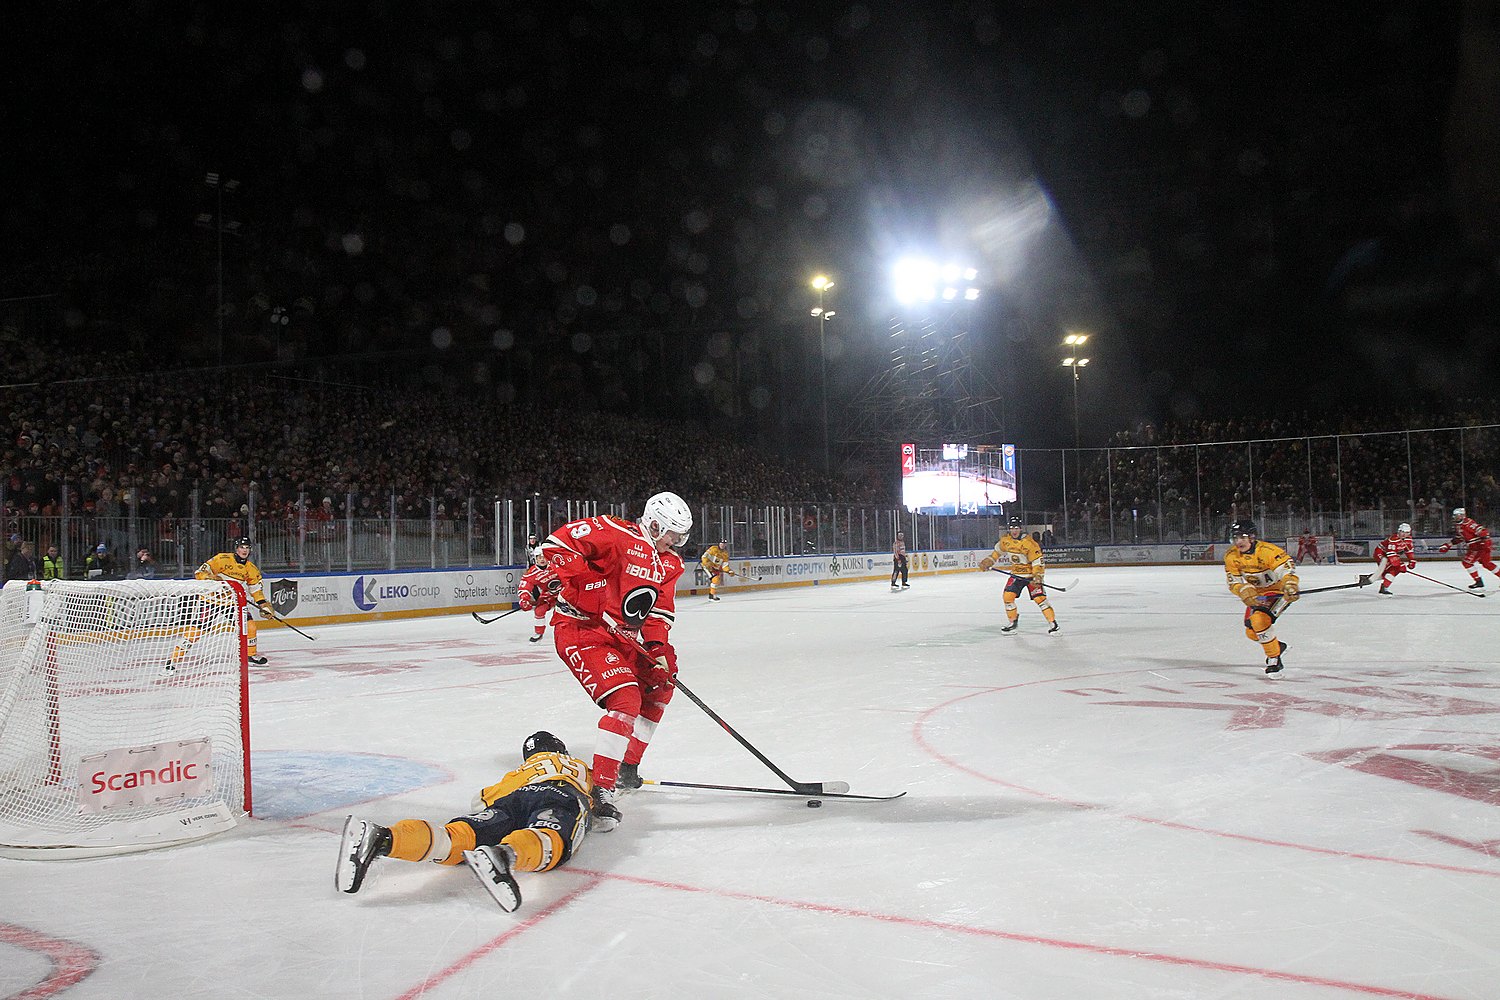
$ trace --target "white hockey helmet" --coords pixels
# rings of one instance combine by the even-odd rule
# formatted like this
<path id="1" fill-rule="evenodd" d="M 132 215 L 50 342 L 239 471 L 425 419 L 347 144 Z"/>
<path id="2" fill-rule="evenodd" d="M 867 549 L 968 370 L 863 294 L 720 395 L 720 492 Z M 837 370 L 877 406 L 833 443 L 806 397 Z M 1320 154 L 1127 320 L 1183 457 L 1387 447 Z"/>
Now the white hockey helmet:
<path id="1" fill-rule="evenodd" d="M 1452 512 L 1452 518 L 1456 521 L 1460 521 L 1466 517 L 1466 509 L 1463 507 L 1455 507 Z"/>
<path id="2" fill-rule="evenodd" d="M 687 537 L 693 527 L 693 518 L 689 507 L 679 496 L 670 492 L 661 492 L 647 500 L 639 523 L 644 535 L 655 546 L 668 531 L 679 535 L 678 541 L 672 544 L 681 544 Z"/>
<path id="3" fill-rule="evenodd" d="M 1410 535 L 1412 530 L 1410 523 L 1403 522 L 1398 525 L 1397 530 L 1397 534 Z"/>

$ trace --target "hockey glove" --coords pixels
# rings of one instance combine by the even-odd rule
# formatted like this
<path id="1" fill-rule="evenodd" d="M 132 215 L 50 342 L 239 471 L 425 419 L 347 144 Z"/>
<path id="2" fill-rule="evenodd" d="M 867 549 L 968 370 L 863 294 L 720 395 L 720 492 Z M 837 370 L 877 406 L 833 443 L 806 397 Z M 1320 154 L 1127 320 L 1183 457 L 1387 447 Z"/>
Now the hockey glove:
<path id="1" fill-rule="evenodd" d="M 536 605 L 536 591 L 529 589 L 524 589 L 519 592 L 518 597 L 518 604 L 521 610 L 532 610 Z"/>
<path id="2" fill-rule="evenodd" d="M 669 642 L 659 641 L 650 641 L 645 644 L 646 649 L 653 658 L 653 662 L 643 678 L 646 688 L 664 688 L 672 685 L 677 672 L 677 655 L 674 648 Z"/>
<path id="3" fill-rule="evenodd" d="M 602 613 L 608 588 L 608 582 L 604 576 L 593 572 L 585 572 L 573 577 L 568 581 L 561 595 L 568 605 L 588 616 L 598 618 Z"/>
<path id="4" fill-rule="evenodd" d="M 989 571 L 995 564 L 995 559 L 991 556 L 987 555 L 980 560 L 979 565 L 979 569 L 982 571 Z"/>
<path id="5" fill-rule="evenodd" d="M 272 617 L 272 607 L 268 600 L 260 600 L 256 602 L 257 609 L 266 617 Z"/>
<path id="6" fill-rule="evenodd" d="M 1282 597 L 1286 604 L 1295 603 L 1300 597 L 1300 586 L 1298 581 L 1288 579 L 1283 581 Z"/>
<path id="7" fill-rule="evenodd" d="M 1257 604 L 1259 596 L 1254 586 L 1248 583 L 1242 583 L 1231 588 L 1233 593 L 1247 606 L 1253 606 Z"/>
<path id="8" fill-rule="evenodd" d="M 1452 547 L 1451 543 L 1444 543 L 1437 548 L 1440 553 L 1445 553 L 1449 551 Z"/>

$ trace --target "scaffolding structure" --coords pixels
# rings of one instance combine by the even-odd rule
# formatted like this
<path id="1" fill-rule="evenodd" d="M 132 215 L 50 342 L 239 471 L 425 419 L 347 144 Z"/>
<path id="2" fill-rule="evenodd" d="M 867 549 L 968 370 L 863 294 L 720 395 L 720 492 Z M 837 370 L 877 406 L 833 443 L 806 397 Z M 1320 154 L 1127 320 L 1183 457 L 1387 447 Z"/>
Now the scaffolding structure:
<path id="1" fill-rule="evenodd" d="M 1004 395 L 988 374 L 972 324 L 975 311 L 970 301 L 929 303 L 923 312 L 892 316 L 888 324 L 885 366 L 868 380 L 847 409 L 836 441 L 843 467 L 878 455 L 894 462 L 901 442 L 955 442 L 997 445 L 1005 443 Z"/>

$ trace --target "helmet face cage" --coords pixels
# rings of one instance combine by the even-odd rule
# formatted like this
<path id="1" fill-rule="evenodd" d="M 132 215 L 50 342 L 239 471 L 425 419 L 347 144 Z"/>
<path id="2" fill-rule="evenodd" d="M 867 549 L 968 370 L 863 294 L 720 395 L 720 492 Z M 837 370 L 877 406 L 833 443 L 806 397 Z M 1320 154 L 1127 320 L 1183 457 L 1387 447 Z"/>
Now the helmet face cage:
<path id="1" fill-rule="evenodd" d="M 679 537 L 678 544 L 686 540 L 693 526 L 692 514 L 686 503 L 678 495 L 668 492 L 653 495 L 645 504 L 640 522 L 641 531 L 654 546 L 668 532 L 675 532 Z"/>
<path id="2" fill-rule="evenodd" d="M 234 540 L 233 547 L 236 548 L 244 547 L 249 548 L 252 544 L 249 536 L 240 536 Z"/>
<path id="3" fill-rule="evenodd" d="M 1257 534 L 1256 527 L 1254 523 L 1250 521 L 1232 523 L 1230 530 L 1230 541 L 1236 541 L 1242 537 L 1246 537 L 1255 538 Z"/>
<path id="4" fill-rule="evenodd" d="M 1460 521 L 1464 519 L 1466 515 L 1466 509 L 1462 507 L 1457 507 L 1452 512 L 1452 517 L 1454 521 Z"/>
<path id="5" fill-rule="evenodd" d="M 527 737 L 523 744 L 523 760 L 528 759 L 537 753 L 550 752 L 562 754 L 567 754 L 567 748 L 561 739 L 546 731 L 539 731 Z"/>

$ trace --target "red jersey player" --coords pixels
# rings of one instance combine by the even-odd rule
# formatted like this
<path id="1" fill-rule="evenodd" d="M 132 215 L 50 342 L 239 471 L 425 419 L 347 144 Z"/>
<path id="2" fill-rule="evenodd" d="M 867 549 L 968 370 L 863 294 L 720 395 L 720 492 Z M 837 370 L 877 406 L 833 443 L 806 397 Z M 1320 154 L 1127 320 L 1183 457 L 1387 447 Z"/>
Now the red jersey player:
<path id="1" fill-rule="evenodd" d="M 1375 561 L 1380 564 L 1381 584 L 1378 594 L 1391 595 L 1389 586 L 1395 577 L 1409 570 L 1416 564 L 1410 524 L 1402 522 L 1394 533 L 1376 545 L 1374 552 Z"/>
<path id="2" fill-rule="evenodd" d="M 1310 563 L 1316 564 L 1319 560 L 1317 536 L 1309 530 L 1298 537 L 1298 551 L 1296 559 L 1297 564 Z"/>
<path id="3" fill-rule="evenodd" d="M 541 545 L 548 566 L 538 579 L 540 588 L 558 595 L 552 621 L 556 650 L 584 689 L 602 710 L 593 757 L 595 830 L 613 830 L 622 817 L 615 803 L 616 787 L 639 788 L 638 765 L 671 698 L 678 660 L 668 635 L 675 618 L 675 584 L 685 568 L 674 548 L 684 542 L 694 523 L 687 504 L 674 493 L 658 493 L 647 501 L 638 524 L 603 514 L 569 523 L 555 530 Z M 611 620 L 648 649 L 653 660 L 644 663 L 633 641 L 610 630 Z"/>
<path id="4" fill-rule="evenodd" d="M 548 590 L 541 585 L 543 576 L 547 570 L 546 560 L 539 546 L 534 546 L 531 550 L 531 564 L 523 575 L 519 585 L 518 604 L 524 610 L 532 610 L 534 614 L 534 633 L 528 640 L 533 643 L 539 642 L 544 635 L 547 614 L 552 611 L 556 603 L 556 592 Z"/>
<path id="5" fill-rule="evenodd" d="M 1439 551 L 1446 552 L 1452 547 L 1461 545 L 1466 547 L 1461 558 L 1462 565 L 1469 573 L 1473 581 L 1468 589 L 1475 590 L 1484 590 L 1484 584 L 1477 569 L 1476 563 L 1500 577 L 1500 571 L 1492 558 L 1492 542 L 1488 529 L 1466 514 L 1466 508 L 1461 507 L 1453 509 L 1454 534 L 1451 541 L 1439 547 Z"/>

